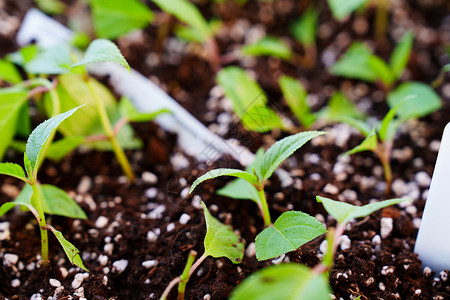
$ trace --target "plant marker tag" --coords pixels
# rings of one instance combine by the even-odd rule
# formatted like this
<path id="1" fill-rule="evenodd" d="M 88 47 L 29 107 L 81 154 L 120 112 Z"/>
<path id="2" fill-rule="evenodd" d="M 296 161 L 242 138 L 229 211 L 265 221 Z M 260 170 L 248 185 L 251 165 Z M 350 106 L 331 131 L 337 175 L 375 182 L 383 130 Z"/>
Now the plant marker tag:
<path id="1" fill-rule="evenodd" d="M 450 270 L 450 236 L 447 234 L 450 227 L 450 135 L 450 122 L 445 127 L 437 159 L 429 191 L 424 210 L 415 246 L 415 252 L 419 254 L 423 267 L 428 266 L 434 271 L 439 272 L 445 269 Z"/>
<path id="2" fill-rule="evenodd" d="M 177 133 L 179 144 L 187 154 L 194 156 L 198 161 L 214 161 L 218 159 L 224 154 L 228 154 L 245 166 L 254 160 L 254 155 L 245 147 L 226 141 L 211 131 L 181 106 L 158 86 L 136 71 L 132 69 L 131 74 L 123 67 L 110 63 L 88 65 L 89 71 L 96 75 L 109 75 L 112 84 L 117 92 L 131 100 L 139 111 L 150 112 L 162 109 L 168 109 L 171 113 L 159 115 L 154 121 L 167 131 Z M 19 45 L 24 46 L 35 40 L 39 46 L 47 47 L 71 41 L 74 33 L 70 30 L 48 16 L 36 9 L 32 9 L 27 12 L 17 35 L 17 41 Z M 292 185 L 292 179 L 288 172 L 278 168 L 276 172 L 282 182 L 282 186 Z"/>

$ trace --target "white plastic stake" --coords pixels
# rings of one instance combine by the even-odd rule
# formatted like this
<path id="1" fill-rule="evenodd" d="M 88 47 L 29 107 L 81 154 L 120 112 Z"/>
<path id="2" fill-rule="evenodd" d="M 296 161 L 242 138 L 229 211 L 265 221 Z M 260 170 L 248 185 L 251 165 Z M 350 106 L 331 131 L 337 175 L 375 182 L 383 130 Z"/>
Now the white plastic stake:
<path id="1" fill-rule="evenodd" d="M 428 266 L 434 271 L 439 272 L 445 269 L 450 270 L 450 237 L 449 233 L 450 227 L 450 122 L 445 127 L 437 159 L 430 187 L 421 222 L 415 247 L 415 252 L 418 253 L 424 267 Z"/>

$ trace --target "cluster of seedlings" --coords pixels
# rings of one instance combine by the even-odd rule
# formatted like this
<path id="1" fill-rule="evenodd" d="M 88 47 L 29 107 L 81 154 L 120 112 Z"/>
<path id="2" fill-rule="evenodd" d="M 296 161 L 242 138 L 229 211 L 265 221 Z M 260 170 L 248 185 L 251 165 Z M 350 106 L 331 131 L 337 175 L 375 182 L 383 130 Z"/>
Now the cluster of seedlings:
<path id="1" fill-rule="evenodd" d="M 338 225 L 327 229 L 323 221 L 304 212 L 292 210 L 285 211 L 273 222 L 264 189 L 277 168 L 304 144 L 327 133 L 319 130 L 329 124 L 345 123 L 358 131 L 364 139 L 359 145 L 341 155 L 342 157 L 364 151 L 372 151 L 381 161 L 385 182 L 385 195 L 390 195 L 393 181 L 391 158 L 398 131 L 408 121 L 426 116 L 442 108 L 441 100 L 432 87 L 420 82 L 401 82 L 414 43 L 414 33 L 406 32 L 395 47 L 388 63 L 373 53 L 367 45 L 357 42 L 352 44 L 341 58 L 330 67 L 330 74 L 373 83 L 386 95 L 389 112 L 380 120 L 367 115 L 343 91 L 336 91 L 322 109 L 314 112 L 308 101 L 308 91 L 298 79 L 285 75 L 279 76 L 279 89 L 289 111 L 282 114 L 273 108 L 259 83 L 245 70 L 236 66 L 226 66 L 249 56 L 268 56 L 283 60 L 293 66 L 308 69 L 315 65 L 317 58 L 316 40 L 319 10 L 311 5 L 290 27 L 290 33 L 303 50 L 299 54 L 285 41 L 270 35 L 221 56 L 215 36 L 223 25 L 221 21 L 213 19 L 208 22 L 192 2 L 185 0 L 152 0 L 154 4 L 170 16 L 182 21 L 174 26 L 175 35 L 186 42 L 200 44 L 204 51 L 203 55 L 216 75 L 216 81 L 232 104 L 233 111 L 246 130 L 262 133 L 279 130 L 288 135 L 274 143 L 266 150 L 260 148 L 246 170 L 226 168 L 213 169 L 198 177 L 190 186 L 189 195 L 202 182 L 224 176 L 237 178 L 216 192 L 220 196 L 254 201 L 264 222 L 264 228 L 258 233 L 254 242 L 257 261 L 273 259 L 295 250 L 321 236 L 326 235 L 320 249 L 324 253 L 321 262 L 312 268 L 296 263 L 287 263 L 264 268 L 247 278 L 232 291 L 231 299 L 329 299 L 333 292 L 329 284 L 330 274 L 341 239 L 350 221 L 368 216 L 379 209 L 412 199 L 391 199 L 358 206 L 320 196 L 316 198 Z M 0 218 L 16 205 L 30 211 L 37 221 L 41 237 L 41 265 L 50 263 L 48 230 L 54 234 L 71 263 L 83 270 L 88 271 L 77 248 L 47 221 L 46 214 L 86 220 L 86 214 L 66 192 L 56 186 L 40 183 L 37 177 L 39 168 L 46 158 L 58 161 L 78 147 L 113 152 L 123 172 L 132 184 L 136 177 L 123 149 L 139 149 L 143 142 L 135 138 L 130 122 L 148 122 L 167 110 L 145 113 L 137 111 L 129 99 L 123 98 L 117 103 L 111 91 L 87 72 L 87 64 L 102 62 L 112 62 L 131 69 L 117 47 L 107 39 L 115 39 L 133 29 L 146 27 L 155 17 L 153 12 L 139 1 L 111 1 L 91 0 L 90 4 L 95 32 L 100 38 L 89 43 L 82 34 L 76 35 L 72 45 L 60 45 L 42 49 L 35 45 L 27 46 L 0 61 L 0 79 L 9 86 L 0 88 L 0 133 L 2 137 L 0 159 L 10 147 L 24 153 L 24 167 L 13 163 L 0 163 L 0 173 L 22 180 L 26 184 L 14 201 L 5 203 L 0 208 Z M 191 250 L 182 274 L 169 283 L 159 299 L 167 299 L 174 287 L 178 284 L 178 299 L 183 299 L 189 279 L 207 257 L 226 257 L 234 264 L 240 264 L 244 258 L 245 243 L 238 233 L 212 216 L 205 203 L 201 202 L 207 231 L 204 240 L 204 252 L 196 259 L 198 252 Z M 331 11 L 338 20 L 370 4 L 367 0 L 348 1 L 328 0 Z M 390 1 L 377 1 L 375 26 L 377 39 L 383 39 L 386 33 L 386 18 Z M 45 11 L 55 13 L 65 8 L 61 1 L 35 1 Z M 36 108 L 49 118 L 32 130 L 30 110 Z M 84 274 L 78 273 L 72 284 L 74 290 L 82 284 Z M 116 271 L 125 269 L 129 261 L 116 261 L 113 266 Z M 159 19 L 159 34 L 166 34 L 170 27 Z M 160 233 L 149 231 L 147 240 L 156 240 Z M 157 263 L 149 259 L 142 266 L 150 268 Z M 88 47 L 81 57 L 75 46 Z M 100 228 L 104 226 L 104 220 L 100 218 L 94 224 Z M 435 87 L 442 82 L 442 76 L 435 81 Z M 248 1 L 236 0 L 238 6 Z M 254 118 L 262 113 L 265 119 Z M 157 206 L 152 213 L 160 214 Z M 34 98 L 33 106 L 28 102 Z"/>

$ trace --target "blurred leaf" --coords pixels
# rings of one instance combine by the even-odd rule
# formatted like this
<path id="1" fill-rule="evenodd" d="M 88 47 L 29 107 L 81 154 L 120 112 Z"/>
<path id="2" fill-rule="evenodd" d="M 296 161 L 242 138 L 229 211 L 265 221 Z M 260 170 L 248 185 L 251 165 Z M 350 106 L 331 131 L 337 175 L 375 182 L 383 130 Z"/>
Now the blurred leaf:
<path id="1" fill-rule="evenodd" d="M 153 20 L 154 16 L 151 10 L 139 0 L 116 0 L 112 1 L 108 0 L 89 0 L 92 8 L 93 23 L 96 35 L 96 36 L 100 38 L 115 39 L 136 29 L 140 29 L 145 27 Z"/>
<path id="2" fill-rule="evenodd" d="M 84 139 L 83 137 L 77 136 L 69 136 L 71 137 L 66 137 L 57 141 L 52 142 L 52 143 L 49 147 L 46 156 L 47 158 L 52 160 L 59 161 L 69 153 L 75 149 L 80 145 L 83 143 Z"/>
<path id="3" fill-rule="evenodd" d="M 412 31 L 408 31 L 408 32 L 404 34 L 399 42 L 396 46 L 391 56 L 389 64 L 393 74 L 396 79 L 400 78 L 408 62 L 413 45 L 414 35 Z"/>
<path id="4" fill-rule="evenodd" d="M 351 100 L 347 98 L 345 94 L 339 91 L 333 94 L 329 101 L 327 106 L 321 110 L 320 110 L 318 114 L 319 118 L 323 118 L 330 121 L 335 122 L 345 122 L 350 119 L 354 119 L 358 120 L 364 118 L 365 116 L 356 106 Z M 370 131 L 371 127 L 367 130 Z"/>
<path id="5" fill-rule="evenodd" d="M 34 0 L 38 6 L 40 10 L 41 10 L 46 13 L 51 14 L 62 14 L 66 8 L 65 4 L 60 1 L 56 0 Z"/>
<path id="6" fill-rule="evenodd" d="M 118 109 L 122 117 L 126 117 L 129 121 L 134 122 L 147 122 L 151 121 L 159 115 L 159 114 L 164 113 L 170 113 L 170 111 L 166 109 L 162 109 L 154 112 L 142 112 L 138 111 L 128 98 L 124 97 L 122 97 L 119 103 Z"/>
<path id="7" fill-rule="evenodd" d="M 242 54 L 252 56 L 272 56 L 277 57 L 284 60 L 289 60 L 292 55 L 292 51 L 290 47 L 284 42 L 280 39 L 276 37 L 270 36 L 265 36 L 256 43 L 244 46 L 241 50 Z"/>
<path id="8" fill-rule="evenodd" d="M 290 26 L 290 31 L 294 38 L 302 44 L 306 46 L 311 46 L 315 44 L 318 24 L 318 16 L 319 12 L 311 6 L 307 9 L 303 15 Z"/>
<path id="9" fill-rule="evenodd" d="M 378 144 L 378 140 L 377 135 L 375 131 L 375 128 L 373 128 L 369 135 L 357 146 L 341 155 L 344 156 L 354 154 L 359 152 L 368 151 L 373 151 L 377 149 Z"/>
<path id="10" fill-rule="evenodd" d="M 420 118 L 440 109 L 442 104 L 438 94 L 428 85 L 420 82 L 406 82 L 401 84 L 387 95 L 387 102 L 391 108 L 395 106 L 408 97 L 408 100 L 404 102 L 398 110 L 397 114 L 401 119 L 406 120 L 413 118 Z"/>
<path id="11" fill-rule="evenodd" d="M 394 75 L 391 70 L 389 66 L 380 58 L 379 57 L 374 55 L 370 55 L 367 60 L 367 64 L 377 76 L 378 79 L 382 81 L 385 86 L 390 87 L 395 80 Z"/>
<path id="12" fill-rule="evenodd" d="M 41 50 L 37 53 L 35 57 L 25 65 L 25 69 L 28 73 L 37 74 L 58 74 L 69 73 L 72 62 L 71 51 L 68 45 L 60 45 L 52 46 Z"/>
<path id="13" fill-rule="evenodd" d="M 0 80 L 10 83 L 15 84 L 21 82 L 22 80 L 20 73 L 17 70 L 13 63 L 9 62 L 10 61 L 2 60 L 0 58 Z"/>
<path id="14" fill-rule="evenodd" d="M 38 54 L 39 50 L 38 46 L 34 44 L 33 44 L 21 48 L 17 51 L 6 56 L 7 60 L 16 64 L 23 67 L 29 62 L 36 57 L 37 53 Z"/>
<path id="15" fill-rule="evenodd" d="M 329 300 L 332 292 L 328 284 L 327 277 L 323 274 L 317 274 L 307 267 L 301 264 L 289 263 L 290 264 L 273 265 L 260 270 L 248 277 L 233 290 L 230 300 L 246 300 L 250 299 L 267 300 L 277 300 L 281 299 L 300 300 Z"/>
<path id="16" fill-rule="evenodd" d="M 332 12 L 334 17 L 339 20 L 343 19 L 356 10 L 368 2 L 370 0 L 328 0 L 328 3 Z"/>
<path id="17" fill-rule="evenodd" d="M 265 228 L 261 233 L 257 235 L 255 242 L 256 252 L 256 256 L 259 261 L 265 260 L 277 257 L 288 252 L 297 250 L 300 246 L 325 233 L 326 230 L 322 223 L 313 217 L 299 211 L 287 211 L 282 214 L 275 222 L 272 226 Z"/>

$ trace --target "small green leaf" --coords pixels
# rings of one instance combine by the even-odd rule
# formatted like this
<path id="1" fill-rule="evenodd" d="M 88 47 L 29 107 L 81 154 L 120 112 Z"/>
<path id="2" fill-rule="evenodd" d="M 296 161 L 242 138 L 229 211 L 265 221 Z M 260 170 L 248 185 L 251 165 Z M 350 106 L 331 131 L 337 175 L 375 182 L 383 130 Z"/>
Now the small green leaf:
<path id="1" fill-rule="evenodd" d="M 139 0 L 116 0 L 112 1 L 108 0 L 91 0 L 90 4 L 92 8 L 92 13 L 94 29 L 97 37 L 109 39 L 115 39 L 136 29 L 140 29 L 145 27 L 152 21 L 154 16 L 151 10 Z"/>
<path id="2" fill-rule="evenodd" d="M 300 211 L 287 211 L 282 214 L 275 222 L 272 226 L 265 228 L 261 233 L 257 235 L 255 242 L 256 256 L 259 261 L 265 260 L 277 257 L 288 252 L 297 250 L 300 246 L 325 233 L 326 230 L 322 223 L 313 217 Z"/>
<path id="3" fill-rule="evenodd" d="M 196 186 L 202 182 L 211 179 L 222 176 L 231 176 L 241 178 L 247 181 L 252 184 L 257 184 L 257 180 L 254 175 L 248 172 L 237 169 L 218 168 L 220 169 L 215 169 L 208 172 L 203 175 L 196 180 L 195 181 L 192 185 L 189 193 L 192 193 Z"/>
<path id="4" fill-rule="evenodd" d="M 266 106 L 268 100 L 264 92 L 256 81 L 251 78 L 242 68 L 231 66 L 222 69 L 217 75 L 217 81 L 222 88 L 224 89 L 226 97 L 231 100 L 234 112 L 236 113 L 241 120 L 243 124 L 247 129 L 262 132 L 268 131 L 274 128 L 282 128 L 282 123 L 276 112 Z"/>
<path id="5" fill-rule="evenodd" d="M 276 168 L 286 159 L 290 156 L 298 149 L 304 145 L 308 141 L 318 136 L 325 134 L 325 132 L 321 131 L 308 131 L 304 132 L 301 132 L 287 137 L 275 143 L 266 151 L 261 167 L 261 173 L 262 178 L 259 180 L 264 181 L 271 177 Z"/>
<path id="6" fill-rule="evenodd" d="M 359 145 L 343 154 L 340 155 L 344 156 L 354 154 L 359 152 L 368 151 L 373 151 L 377 149 L 378 144 L 378 140 L 375 128 L 373 128 L 369 134 Z"/>
<path id="7" fill-rule="evenodd" d="M 245 279 L 232 293 L 230 300 L 247 300 L 251 299 L 266 300 L 277 300 L 281 299 L 300 300 L 329 300 L 332 292 L 328 284 L 327 277 L 323 274 L 317 274 L 307 267 L 301 264 L 289 263 L 290 264 L 273 265 L 258 271 Z"/>
<path id="8" fill-rule="evenodd" d="M 369 124 L 362 120 L 353 118 L 353 117 L 344 116 L 340 116 L 339 118 L 339 122 L 346 123 L 351 126 L 358 130 L 358 131 L 366 137 L 369 135 L 372 129 L 372 128 Z"/>
<path id="9" fill-rule="evenodd" d="M 369 66 L 368 62 L 369 58 L 373 55 L 370 49 L 364 44 L 359 42 L 354 42 L 349 48 L 339 61 L 336 62 L 331 68 L 331 73 L 335 75 L 349 78 L 358 79 L 370 82 L 375 82 L 378 78 L 378 74 Z"/>
<path id="10" fill-rule="evenodd" d="M 407 201 L 412 201 L 412 199 L 394 199 L 386 200 L 378 202 L 371 203 L 363 206 L 356 206 L 343 202 L 334 200 L 320 196 L 316 196 L 317 201 L 323 203 L 324 207 L 329 214 L 335 218 L 338 223 L 343 224 L 347 223 L 354 219 L 368 216 L 374 212 L 382 208 L 402 202 Z"/>
<path id="11" fill-rule="evenodd" d="M 11 62 L 4 60 L 0 60 L 0 80 L 15 84 L 21 82 L 22 80 L 20 73 L 17 70 L 15 66 Z"/>
<path id="12" fill-rule="evenodd" d="M 356 10 L 367 3 L 368 3 L 369 0 L 328 0 L 328 3 L 332 12 L 334 17 L 339 20 L 343 19 Z"/>
<path id="13" fill-rule="evenodd" d="M 10 90 L 6 91 L 4 89 L 0 96 L 0 136 L 2 137 L 2 141 L 0 144 L 0 160 L 3 158 L 4 154 L 11 143 L 15 134 L 18 130 L 18 126 L 22 124 L 17 123 L 21 112 L 24 105 L 27 105 L 28 94 L 26 91 L 18 90 Z"/>
<path id="14" fill-rule="evenodd" d="M 414 35 L 412 31 L 408 31 L 408 32 L 404 34 L 392 53 L 389 64 L 393 74 L 396 79 L 400 78 L 408 62 L 413 45 Z"/>
<path id="15" fill-rule="evenodd" d="M 122 116 L 127 118 L 129 121 L 134 122 L 148 122 L 152 120 L 162 113 L 170 113 L 170 111 L 166 109 L 162 109 L 154 112 L 142 112 L 138 111 L 128 98 L 124 97 L 122 97 L 119 103 L 118 109 Z"/>
<path id="16" fill-rule="evenodd" d="M 82 137 L 78 136 L 71 136 L 59 140 L 52 143 L 49 147 L 46 156 L 50 159 L 57 161 L 59 161 L 69 153 L 75 149 L 86 140 Z"/>
<path id="17" fill-rule="evenodd" d="M 62 14 L 66 8 L 65 4 L 58 0 L 35 0 L 36 4 L 38 5 L 39 9 L 46 13 L 51 14 Z"/>
<path id="18" fill-rule="evenodd" d="M 2 216 L 15 206 L 18 205 L 24 206 L 29 209 L 27 210 L 34 211 L 35 214 L 36 212 L 36 216 L 38 219 L 37 213 L 31 204 L 31 192 L 29 195 L 25 195 L 21 193 L 14 200 L 14 202 L 7 202 L 3 204 L 0 208 L 0 217 Z M 25 184 L 24 189 L 28 187 L 31 191 L 31 187 L 27 184 Z"/>
<path id="19" fill-rule="evenodd" d="M 394 81 L 395 80 L 394 75 L 391 70 L 389 66 L 380 58 L 379 57 L 374 55 L 370 55 L 367 60 L 367 64 L 377 76 L 378 79 L 382 81 L 385 86 L 390 87 Z"/>
<path id="20" fill-rule="evenodd" d="M 72 64 L 72 68 L 73 67 L 90 64 L 90 63 L 107 62 L 112 62 L 118 64 L 122 66 L 131 72 L 130 67 L 118 48 L 115 44 L 108 40 L 102 39 L 96 39 L 89 45 L 82 59 L 76 63 Z"/>
<path id="21" fill-rule="evenodd" d="M 53 131 L 57 128 L 59 124 L 74 113 L 80 106 L 55 116 L 45 121 L 37 126 L 30 135 L 27 141 L 26 150 L 25 154 L 30 163 L 32 169 L 35 177 L 36 176 L 38 167 L 40 162 L 43 158 L 41 155 L 49 138 Z"/>
<path id="22" fill-rule="evenodd" d="M 272 56 L 277 57 L 284 60 L 290 60 L 292 55 L 292 51 L 290 47 L 284 42 L 280 39 L 276 37 L 270 36 L 266 36 L 253 44 L 247 45 L 242 48 L 241 51 L 243 55 L 254 56 Z"/>
<path id="23" fill-rule="evenodd" d="M 398 103 L 397 105 L 390 109 L 386 115 L 383 119 L 378 130 L 378 135 L 381 141 L 393 140 L 398 128 L 402 123 L 402 121 L 398 119 L 394 119 L 396 114 L 398 110 L 401 106 L 403 102 L 408 100 L 404 99 L 403 101 Z"/>
<path id="24" fill-rule="evenodd" d="M 363 113 L 359 111 L 355 104 L 341 92 L 339 91 L 334 93 L 329 101 L 327 106 L 318 113 L 319 117 L 334 122 L 344 122 L 348 118 L 357 119 L 361 119 L 365 117 Z"/>
<path id="25" fill-rule="evenodd" d="M 39 49 L 37 45 L 33 44 L 21 48 L 20 50 L 7 55 L 6 57 L 8 61 L 23 67 L 29 62 L 33 59 L 35 58 L 39 51 Z"/>
<path id="26" fill-rule="evenodd" d="M 207 232 L 204 241 L 205 254 L 216 258 L 221 257 L 226 257 L 231 260 L 234 264 L 238 264 L 242 262 L 244 251 L 244 242 L 240 242 L 240 238 L 233 232 L 232 228 L 223 224 L 210 214 L 204 202 L 202 202 L 207 230 Z"/>
<path id="27" fill-rule="evenodd" d="M 81 219 L 87 219 L 86 215 L 76 202 L 63 190 L 55 186 L 47 184 L 43 184 L 45 185 L 40 185 L 40 190 L 42 194 L 41 202 L 43 207 L 44 212 L 49 214 Z"/>
<path id="28" fill-rule="evenodd" d="M 83 264 L 82 260 L 79 254 L 80 252 L 73 244 L 66 240 L 61 232 L 54 229 L 52 231 L 59 242 L 63 248 L 65 253 L 69 260 L 72 264 L 77 266 L 86 271 L 89 272 Z"/>
<path id="29" fill-rule="evenodd" d="M 301 123 L 303 127 L 308 128 L 317 120 L 315 114 L 311 113 L 309 105 L 307 101 L 307 97 L 308 95 L 306 90 L 300 82 L 293 78 L 288 76 L 280 76 L 279 83 L 283 96 L 285 99 L 291 110 L 297 118 Z"/>
<path id="30" fill-rule="evenodd" d="M 72 61 L 71 51 L 68 45 L 56 45 L 40 50 L 36 56 L 32 60 L 25 64 L 25 69 L 28 73 L 37 74 L 61 74 L 69 72 Z"/>
<path id="31" fill-rule="evenodd" d="M 205 39 L 204 35 L 197 29 L 193 27 L 182 25 L 177 23 L 174 29 L 174 33 L 181 39 L 188 42 L 192 42 L 203 43 Z M 217 19 L 211 19 L 209 23 L 209 26 L 213 35 L 217 33 L 223 25 L 222 21 Z"/>
<path id="32" fill-rule="evenodd" d="M 294 38 L 302 44 L 310 47 L 314 45 L 316 40 L 316 36 L 318 24 L 318 11 L 311 6 L 306 11 L 301 17 L 290 26 L 290 31 Z"/>
<path id="33" fill-rule="evenodd" d="M 153 0 L 161 9 L 168 13 L 173 15 L 180 20 L 190 26 L 196 29 L 200 33 L 203 42 L 213 36 L 213 34 L 209 25 L 203 17 L 201 13 L 198 9 L 194 4 L 187 0 Z"/>
<path id="34" fill-rule="evenodd" d="M 13 163 L 0 163 L 0 174 L 6 175 L 18 178 L 19 179 L 24 181 L 28 181 L 27 180 L 25 173 L 23 169 L 20 165 Z"/>
<path id="35" fill-rule="evenodd" d="M 419 118 L 427 115 L 441 108 L 442 104 L 438 94 L 428 85 L 420 82 L 406 82 L 401 84 L 394 90 L 387 95 L 387 102 L 391 108 L 395 106 L 406 98 L 408 97 L 408 100 L 404 102 L 398 110 L 397 114 L 401 119 L 406 120 L 413 118 Z"/>
<path id="36" fill-rule="evenodd" d="M 229 197 L 235 199 L 240 199 L 251 200 L 260 205 L 260 199 L 256 188 L 246 180 L 238 178 L 217 191 L 216 194 L 219 195 Z"/>

